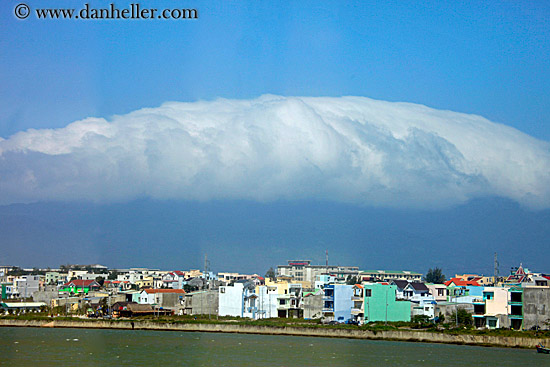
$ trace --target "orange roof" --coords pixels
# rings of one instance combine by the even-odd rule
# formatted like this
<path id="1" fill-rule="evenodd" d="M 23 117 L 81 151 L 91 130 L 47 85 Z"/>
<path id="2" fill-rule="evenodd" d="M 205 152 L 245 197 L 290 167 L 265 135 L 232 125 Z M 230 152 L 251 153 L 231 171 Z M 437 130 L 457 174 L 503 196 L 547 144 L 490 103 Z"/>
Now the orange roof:
<path id="1" fill-rule="evenodd" d="M 360 284 L 355 284 L 355 286 L 359 288 L 363 288 L 364 287 Z"/>
<path id="2" fill-rule="evenodd" d="M 457 286 L 480 286 L 480 284 L 476 281 L 467 281 L 463 280 L 460 278 L 450 278 L 452 279 L 444 283 L 446 287 L 447 286 L 448 286 L 452 283 L 453 283 Z"/>
<path id="3" fill-rule="evenodd" d="M 147 288 L 149 289 L 145 289 L 145 292 L 149 294 L 160 293 L 170 293 L 185 294 L 186 292 L 182 289 L 157 289 Z"/>

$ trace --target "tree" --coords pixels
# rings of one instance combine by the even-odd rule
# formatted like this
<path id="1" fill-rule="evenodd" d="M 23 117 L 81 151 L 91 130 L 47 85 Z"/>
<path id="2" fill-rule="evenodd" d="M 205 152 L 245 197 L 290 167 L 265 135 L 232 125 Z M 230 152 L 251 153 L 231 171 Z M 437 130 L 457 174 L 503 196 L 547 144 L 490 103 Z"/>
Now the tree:
<path id="1" fill-rule="evenodd" d="M 118 276 L 118 272 L 117 270 L 113 270 L 109 273 L 108 280 L 116 280 Z"/>
<path id="2" fill-rule="evenodd" d="M 346 279 L 346 284 L 349 285 L 354 285 L 359 283 L 359 277 L 357 276 L 348 275 L 348 277 Z"/>
<path id="3" fill-rule="evenodd" d="M 461 326 L 469 326 L 473 325 L 473 321 L 472 314 L 471 314 L 467 311 L 463 309 L 458 309 L 458 318 L 456 313 L 452 313 L 449 317 L 448 323 L 449 322 L 451 323 L 456 322 L 457 318 L 458 320 L 458 324 Z"/>
<path id="4" fill-rule="evenodd" d="M 266 271 L 265 278 L 268 278 L 272 280 L 276 278 L 276 275 L 274 270 L 271 266 L 267 272 Z"/>
<path id="5" fill-rule="evenodd" d="M 442 269 L 441 269 L 437 267 L 433 269 L 431 267 L 424 278 L 425 282 L 431 283 L 440 284 L 444 283 L 446 279 L 444 274 L 442 274 Z"/>
<path id="6" fill-rule="evenodd" d="M 102 277 L 99 276 L 95 278 L 96 282 L 98 282 L 101 287 L 103 287 L 105 279 Z"/>

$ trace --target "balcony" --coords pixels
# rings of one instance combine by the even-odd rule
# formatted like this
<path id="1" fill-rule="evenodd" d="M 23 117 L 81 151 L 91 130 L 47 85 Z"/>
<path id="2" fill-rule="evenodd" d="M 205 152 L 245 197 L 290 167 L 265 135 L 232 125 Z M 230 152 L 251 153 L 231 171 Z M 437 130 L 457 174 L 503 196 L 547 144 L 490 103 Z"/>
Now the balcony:
<path id="1" fill-rule="evenodd" d="M 354 315 L 356 315 L 363 314 L 363 310 L 360 308 L 352 308 L 351 310 L 351 314 Z"/>
<path id="2" fill-rule="evenodd" d="M 351 300 L 354 301 L 363 301 L 364 299 L 363 297 L 359 296 L 352 296 Z"/>

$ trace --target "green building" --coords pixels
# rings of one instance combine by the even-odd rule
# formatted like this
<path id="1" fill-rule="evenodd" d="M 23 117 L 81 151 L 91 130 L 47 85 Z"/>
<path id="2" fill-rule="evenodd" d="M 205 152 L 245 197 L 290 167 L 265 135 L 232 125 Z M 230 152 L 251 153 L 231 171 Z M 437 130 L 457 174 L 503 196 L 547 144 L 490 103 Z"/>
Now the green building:
<path id="1" fill-rule="evenodd" d="M 405 321 L 407 322 L 411 320 L 411 301 L 406 301 L 396 300 L 397 289 L 397 285 L 392 285 L 380 283 L 373 283 L 369 284 L 363 284 L 364 292 L 364 303 L 363 303 L 365 323 L 380 321 L 388 321 L 392 322 L 399 321 Z"/>
<path id="2" fill-rule="evenodd" d="M 59 290 L 61 292 L 73 294 L 77 294 L 82 293 L 87 294 L 91 291 L 99 290 L 100 286 L 99 283 L 94 280 L 85 280 L 77 279 L 63 285 Z"/>

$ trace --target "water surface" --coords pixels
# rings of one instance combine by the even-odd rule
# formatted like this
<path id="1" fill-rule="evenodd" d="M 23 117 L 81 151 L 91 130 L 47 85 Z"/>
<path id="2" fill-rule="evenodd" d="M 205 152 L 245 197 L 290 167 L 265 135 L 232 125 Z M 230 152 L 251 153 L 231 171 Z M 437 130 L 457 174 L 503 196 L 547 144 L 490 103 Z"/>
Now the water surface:
<path id="1" fill-rule="evenodd" d="M 0 365 L 5 366 L 125 366 L 148 365 L 199 366 L 412 366 L 550 366 L 550 355 L 537 354 L 535 350 L 508 349 L 421 343 L 360 340 L 327 338 L 191 332 L 93 329 L 64 329 L 0 327 Z"/>

